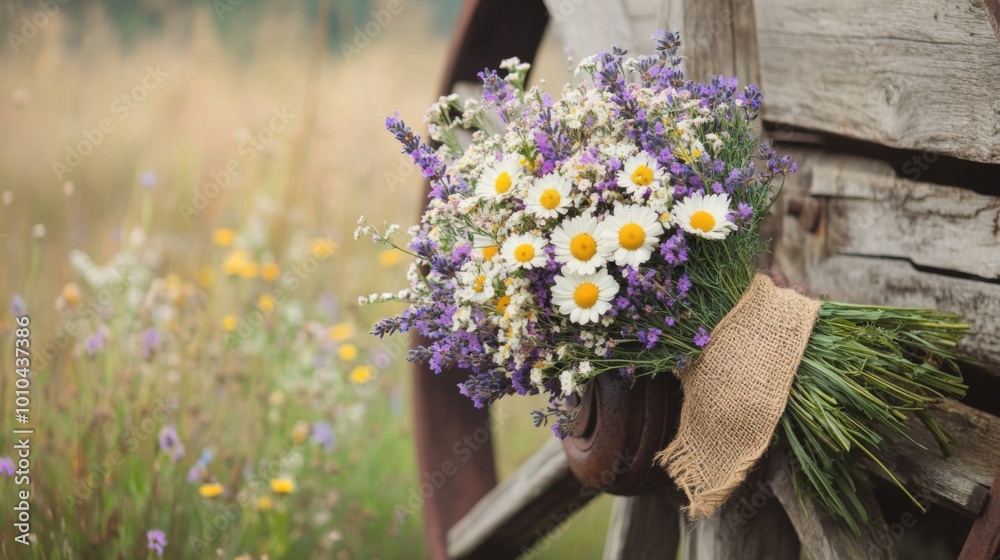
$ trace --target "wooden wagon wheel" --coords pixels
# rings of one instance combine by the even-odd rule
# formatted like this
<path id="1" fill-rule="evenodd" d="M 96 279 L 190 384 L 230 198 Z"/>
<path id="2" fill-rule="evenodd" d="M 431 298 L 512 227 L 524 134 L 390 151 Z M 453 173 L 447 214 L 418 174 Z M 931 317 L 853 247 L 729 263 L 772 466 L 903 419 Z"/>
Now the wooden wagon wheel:
<path id="1" fill-rule="evenodd" d="M 431 558 L 516 558 L 597 494 L 594 486 L 636 496 L 616 498 L 604 558 L 674 558 L 680 542 L 688 559 L 741 558 L 798 559 L 800 545 L 812 560 L 842 558 L 894 558 L 895 525 L 887 524 L 871 491 L 859 491 L 873 517 L 861 540 L 840 526 L 820 517 L 810 500 L 798 501 L 790 484 L 782 484 L 791 467 L 781 454 L 773 451 L 746 483 L 744 492 L 713 517 L 684 527 L 677 493 L 641 467 L 604 483 L 592 468 L 617 451 L 649 450 L 668 436 L 679 398 L 676 383 L 662 382 L 625 396 L 634 410 L 627 423 L 617 411 L 603 410 L 600 400 L 589 403 L 575 439 L 563 446 L 553 439 L 507 480 L 497 484 L 488 412 L 474 408 L 456 389 L 466 372 L 454 371 L 437 374 L 418 366 L 414 383 L 414 414 L 426 535 Z M 443 95 L 477 82 L 476 73 L 512 55 L 531 62 L 550 17 L 575 58 L 615 45 L 642 51 L 656 28 L 683 31 L 686 76 L 703 81 L 718 73 L 738 76 L 743 83 L 762 83 L 756 17 L 767 23 L 795 4 L 776 0 L 468 0 L 465 5 L 441 90 Z M 963 560 L 1000 558 L 1000 474 L 1000 418 L 957 402 L 943 404 L 938 419 L 962 444 L 954 458 L 945 461 L 937 453 L 891 442 L 881 459 L 896 470 L 905 484 L 929 501 L 976 519 L 961 556 Z M 776 218 L 777 258 L 796 252 L 789 275 L 798 282 L 822 284 L 827 279 L 799 266 L 803 252 L 825 253 L 815 242 L 833 222 L 824 198 L 815 199 L 809 183 L 831 163 L 806 149 L 800 158 L 805 169 L 790 188 Z M 1000 391 L 1000 348 L 977 342 L 971 352 L 984 361 L 987 370 L 979 377 L 991 391 Z M 781 139 L 814 141 L 816 135 L 802 134 L 795 118 L 765 114 Z M 1000 284 L 962 286 L 976 297 L 1000 299 Z M 989 0 L 981 15 L 986 31 L 996 22 L 997 4 Z M 964 305 L 947 292 L 929 297 L 946 308 Z M 845 149 L 844 131 L 820 124 L 818 133 L 831 133 Z M 992 317 L 976 324 L 1000 333 L 1000 318 Z M 877 277 L 854 281 L 862 288 L 878 289 Z M 862 0 L 839 0 L 844 14 Z M 1000 162 L 961 153 L 956 157 L 994 164 Z M 917 441 L 934 445 L 928 435 L 915 432 Z M 895 147 L 927 149 L 919 141 Z M 621 388 L 601 385 L 605 396 Z M 649 432 L 640 440 L 624 437 Z M 983 194 L 987 205 L 1000 203 Z"/>

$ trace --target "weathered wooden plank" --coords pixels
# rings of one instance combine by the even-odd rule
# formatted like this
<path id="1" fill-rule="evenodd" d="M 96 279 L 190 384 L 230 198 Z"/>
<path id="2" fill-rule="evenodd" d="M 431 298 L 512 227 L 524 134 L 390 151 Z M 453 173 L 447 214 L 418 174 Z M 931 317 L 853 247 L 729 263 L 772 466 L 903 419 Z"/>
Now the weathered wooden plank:
<path id="1" fill-rule="evenodd" d="M 613 502 L 611 518 L 603 555 L 603 560 L 628 560 L 638 558 L 672 560 L 676 558 L 680 537 L 680 523 L 679 502 L 669 489 L 650 494 L 630 497 L 616 497 Z"/>
<path id="2" fill-rule="evenodd" d="M 583 57 L 590 56 L 604 50 L 610 50 L 613 45 L 627 49 L 631 52 L 638 48 L 644 52 L 652 50 L 645 37 L 637 37 L 633 31 L 631 21 L 626 13 L 623 0 L 543 0 L 556 28 L 573 61 L 578 61 Z"/>
<path id="3" fill-rule="evenodd" d="M 471 558 L 478 559 L 514 558 L 530 549 L 534 542 L 555 529 L 597 495 L 596 491 L 584 488 L 571 474 L 560 441 L 552 439 L 520 466 L 518 470 L 488 493 L 459 521 L 448 532 L 448 557 L 455 559 Z"/>
<path id="4" fill-rule="evenodd" d="M 936 406 L 933 414 L 941 426 L 954 440 L 954 454 L 947 458 L 942 456 L 933 437 L 915 417 L 908 421 L 911 437 L 927 449 L 922 449 L 899 436 L 889 436 L 877 456 L 913 494 L 968 516 L 979 516 L 986 503 L 991 483 L 996 472 L 1000 467 L 1000 418 L 991 415 L 949 399 Z M 864 460 L 870 471 L 884 479 L 889 479 L 876 464 Z"/>
<path id="5" fill-rule="evenodd" d="M 685 0 L 683 12 L 684 22 L 682 37 L 682 47 L 685 58 L 685 76 L 699 81 L 709 81 L 715 74 L 738 77 L 741 84 L 760 83 L 761 78 L 758 54 L 758 39 L 753 0 Z"/>
<path id="6" fill-rule="evenodd" d="M 869 559 L 895 559 L 896 555 L 892 539 L 878 503 L 870 489 L 858 488 L 858 497 L 865 506 L 870 519 L 868 524 L 862 527 L 860 537 L 854 535 L 846 525 L 825 515 L 808 496 L 799 496 L 791 482 L 790 466 L 786 458 L 776 450 L 771 450 L 767 469 L 772 492 L 783 507 L 796 531 L 803 550 L 810 560 Z"/>
<path id="7" fill-rule="evenodd" d="M 681 518 L 682 560 L 708 560 L 736 558 L 743 560 L 796 560 L 800 558 L 800 546 L 788 517 L 762 477 L 765 473 L 761 470 L 753 473 L 739 495 L 733 497 L 718 511 L 710 517 L 693 522 Z M 785 482 L 791 486 L 790 478 Z"/>
<path id="8" fill-rule="evenodd" d="M 861 158 L 845 157 L 825 157 L 813 161 L 808 167 L 811 176 L 810 195 L 828 197 L 828 226 L 826 232 L 828 245 L 845 254 L 904 258 L 918 265 L 961 272 L 989 279 L 1000 279 L 1000 197 L 986 196 L 967 189 L 943 186 L 899 178 L 888 165 Z"/>
<path id="9" fill-rule="evenodd" d="M 800 149 L 787 151 L 799 163 L 799 172 L 789 177 L 775 210 L 782 218 L 773 253 L 774 261 L 792 283 L 808 286 L 812 294 L 848 302 L 916 307 L 932 307 L 959 314 L 972 328 L 959 350 L 981 361 L 987 371 L 1000 376 L 1000 284 L 961 276 L 994 277 L 1000 270 L 1000 244 L 997 231 L 997 199 L 954 188 L 890 177 L 883 163 L 872 160 Z M 883 203 L 888 188 L 899 194 L 894 202 Z M 877 199 L 866 208 L 866 195 Z M 921 227 L 924 218 L 930 227 Z M 823 196 L 809 197 L 812 192 Z"/>
<path id="10" fill-rule="evenodd" d="M 994 560 L 1000 557 L 1000 470 L 998 470 L 993 482 L 988 507 L 974 523 L 960 555 L 958 560 Z"/>
<path id="11" fill-rule="evenodd" d="M 905 149 L 927 150 L 981 162 L 1000 163 L 1000 47 L 982 1 L 948 0 L 834 0 L 802 3 L 798 0 L 761 0 L 755 1 L 766 120 Z"/>

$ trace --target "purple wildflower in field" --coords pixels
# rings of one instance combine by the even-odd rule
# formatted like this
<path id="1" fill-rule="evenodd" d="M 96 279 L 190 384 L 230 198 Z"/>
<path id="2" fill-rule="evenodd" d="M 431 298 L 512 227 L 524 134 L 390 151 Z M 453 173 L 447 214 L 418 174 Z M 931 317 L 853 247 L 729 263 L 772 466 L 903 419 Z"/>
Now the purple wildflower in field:
<path id="1" fill-rule="evenodd" d="M 15 472 L 15 463 L 11 458 L 7 457 L 0 457 L 0 475 L 14 476 Z"/>
<path id="2" fill-rule="evenodd" d="M 154 529 L 147 532 L 148 550 L 154 551 L 159 557 L 163 556 L 164 549 L 167 543 L 164 531 Z"/>
<path id="3" fill-rule="evenodd" d="M 213 457 L 213 452 L 209 449 L 204 449 L 201 455 L 194 465 L 188 470 L 187 477 L 188 482 L 199 483 L 204 482 L 207 478 L 208 472 L 207 467 Z"/>
<path id="4" fill-rule="evenodd" d="M 144 331 L 141 336 L 142 340 L 142 355 L 143 359 L 149 359 L 149 358 L 160 343 L 161 337 L 158 330 L 154 327 L 151 327 Z"/>
<path id="5" fill-rule="evenodd" d="M 319 421 L 314 423 L 312 427 L 310 441 L 315 444 L 323 447 L 326 452 L 332 451 L 336 446 L 337 441 L 335 431 L 330 423 L 323 421 Z"/>
<path id="6" fill-rule="evenodd" d="M 159 435 L 159 443 L 162 450 L 169 455 L 171 460 L 175 465 L 185 454 L 185 449 L 174 426 L 170 425 L 163 428 Z"/>
<path id="7" fill-rule="evenodd" d="M 14 294 L 12 298 L 10 306 L 12 314 L 15 316 L 22 316 L 26 314 L 26 305 L 22 297 L 18 294 Z"/>
<path id="8" fill-rule="evenodd" d="M 88 356 L 92 357 L 99 353 L 103 352 L 105 343 L 107 336 L 107 331 L 104 327 L 100 327 L 97 332 L 85 340 L 85 346 Z"/>
<path id="9" fill-rule="evenodd" d="M 700 348 L 702 348 L 709 343 L 711 339 L 704 327 L 700 327 L 697 333 L 694 337 L 694 343 Z"/>

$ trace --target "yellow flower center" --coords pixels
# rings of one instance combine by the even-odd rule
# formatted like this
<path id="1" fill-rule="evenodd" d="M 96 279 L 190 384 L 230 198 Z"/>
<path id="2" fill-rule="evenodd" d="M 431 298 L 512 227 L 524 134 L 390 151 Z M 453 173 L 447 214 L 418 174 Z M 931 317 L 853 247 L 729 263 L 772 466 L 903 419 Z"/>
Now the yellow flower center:
<path id="1" fill-rule="evenodd" d="M 509 305 L 511 300 L 510 296 L 504 295 L 497 300 L 496 306 L 498 313 L 503 314 L 506 310 Z"/>
<path id="2" fill-rule="evenodd" d="M 558 206 L 561 200 L 561 195 L 557 190 L 550 188 L 541 193 L 539 198 L 539 202 L 542 207 L 548 210 L 553 210 Z"/>
<path id="3" fill-rule="evenodd" d="M 483 274 L 474 281 L 474 288 L 475 292 L 480 293 L 484 290 L 484 285 L 486 278 Z"/>
<path id="4" fill-rule="evenodd" d="M 525 243 L 518 246 L 514 251 L 514 256 L 517 261 L 521 263 L 526 263 L 532 260 L 535 255 L 535 250 L 534 246 L 528 243 Z"/>
<path id="5" fill-rule="evenodd" d="M 498 253 L 498 246 L 489 246 L 482 249 L 483 255 L 486 260 L 492 260 L 494 256 Z"/>
<path id="6" fill-rule="evenodd" d="M 570 244 L 571 255 L 578 260 L 583 261 L 589 261 L 596 253 L 597 249 L 595 240 L 590 234 L 582 233 L 573 238 Z"/>
<path id="7" fill-rule="evenodd" d="M 644 229 L 639 225 L 634 223 L 630 223 L 623 226 L 619 232 L 619 242 L 622 247 L 628 250 L 635 250 L 641 247 L 644 243 L 646 239 L 646 235 Z"/>
<path id="8" fill-rule="evenodd" d="M 631 178 L 634 183 L 641 186 L 647 186 L 653 181 L 653 170 L 644 165 L 640 165 L 632 172 Z"/>
<path id="9" fill-rule="evenodd" d="M 598 288 L 594 283 L 586 282 L 579 285 L 574 292 L 574 301 L 580 308 L 588 309 L 594 306 L 598 300 L 599 296 L 599 292 Z"/>
<path id="10" fill-rule="evenodd" d="M 497 176 L 494 186 L 495 190 L 498 194 L 502 194 L 506 193 L 509 189 L 512 183 L 509 173 L 506 170 Z"/>
<path id="11" fill-rule="evenodd" d="M 703 210 L 699 210 L 692 215 L 690 219 L 690 225 L 693 229 L 697 229 L 706 232 L 712 231 L 716 224 L 716 220 L 712 214 Z"/>

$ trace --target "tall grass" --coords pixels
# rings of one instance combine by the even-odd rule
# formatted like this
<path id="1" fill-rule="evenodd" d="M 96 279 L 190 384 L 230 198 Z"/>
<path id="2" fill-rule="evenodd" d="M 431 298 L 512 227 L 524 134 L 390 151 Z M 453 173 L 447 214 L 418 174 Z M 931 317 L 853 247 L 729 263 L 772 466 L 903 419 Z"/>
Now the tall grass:
<path id="1" fill-rule="evenodd" d="M 363 214 L 376 222 L 414 220 L 421 197 L 421 183 L 380 123 L 392 111 L 415 116 L 435 97 L 447 45 L 428 31 L 428 16 L 417 7 L 406 8 L 373 44 L 347 62 L 336 48 L 316 49 L 318 29 L 302 11 L 282 7 L 233 13 L 223 40 L 209 5 L 170 13 L 159 30 L 124 43 L 110 17 L 94 3 L 80 20 L 57 14 L 18 52 L 0 48 L 0 194 L 1 299 L 22 296 L 31 319 L 32 377 L 31 547 L 14 542 L 15 479 L 0 477 L 0 556 L 7 558 L 147 558 L 147 530 L 164 530 L 168 558 L 415 558 L 423 551 L 420 515 L 402 518 L 394 512 L 419 484 L 411 435 L 404 339 L 382 343 L 363 334 L 379 310 L 356 308 L 356 295 L 401 286 L 403 265 L 350 238 L 356 217 Z M 599 557 L 607 513 L 607 501 L 591 507 L 536 558 Z M 14 315 L 0 311 L 0 457 L 12 455 L 14 384 Z M 497 439 L 500 473 L 507 475 L 550 434 L 531 428 L 525 403 L 518 403 Z M 240 169 L 197 213 L 183 211 L 201 193 L 235 161 Z M 52 169 L 85 140 L 91 151 L 61 177 Z M 185 452 L 164 450 L 158 439 L 173 427 Z M 275 111 L 291 116 L 280 130 L 273 127 Z M 271 483 L 288 479 L 295 485 L 289 494 Z M 91 143 L 106 118 L 114 126 Z M 18 31 L 18 16 L 2 32 Z"/>

